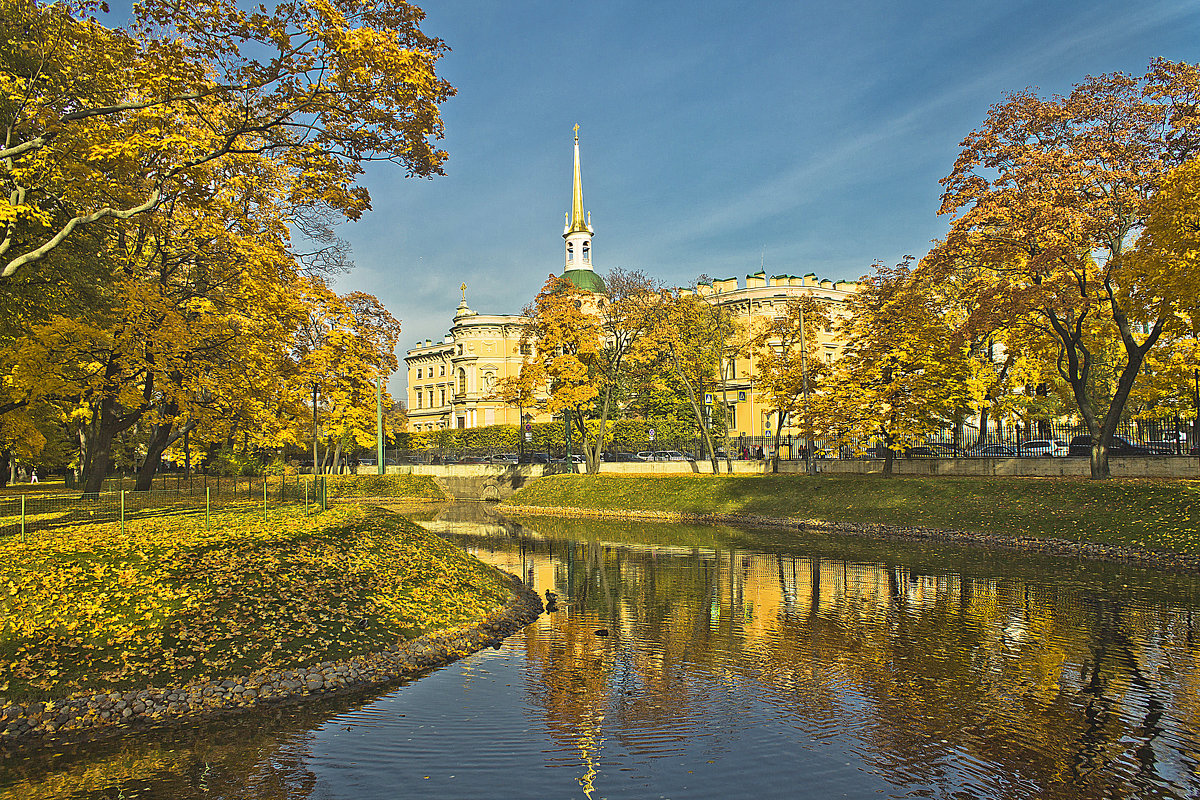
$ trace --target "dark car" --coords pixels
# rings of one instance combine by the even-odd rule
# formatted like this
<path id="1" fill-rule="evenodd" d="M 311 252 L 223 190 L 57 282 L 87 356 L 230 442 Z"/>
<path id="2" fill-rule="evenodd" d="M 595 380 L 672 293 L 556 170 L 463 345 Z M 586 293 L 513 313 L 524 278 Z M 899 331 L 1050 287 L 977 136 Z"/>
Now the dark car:
<path id="1" fill-rule="evenodd" d="M 1121 436 L 1113 435 L 1108 451 L 1109 455 L 1120 456 L 1151 455 L 1155 453 L 1150 448 L 1136 444 Z M 1072 437 L 1068 446 L 1068 456 L 1090 456 L 1092 451 L 1093 439 L 1088 433 Z"/>
<path id="2" fill-rule="evenodd" d="M 972 455 L 978 457 L 1015 457 L 1019 454 L 1016 449 L 1006 445 L 993 444 L 977 448 L 972 451 Z"/>
<path id="3" fill-rule="evenodd" d="M 927 445 L 917 445 L 906 448 L 904 452 L 904 458 L 934 458 L 938 455 L 933 448 Z"/>

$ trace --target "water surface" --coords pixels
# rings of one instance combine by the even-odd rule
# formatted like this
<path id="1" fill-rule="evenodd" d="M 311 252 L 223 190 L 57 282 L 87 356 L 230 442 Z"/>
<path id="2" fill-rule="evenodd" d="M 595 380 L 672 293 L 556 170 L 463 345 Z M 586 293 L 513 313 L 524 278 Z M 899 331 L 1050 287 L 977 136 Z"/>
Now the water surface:
<path id="1" fill-rule="evenodd" d="M 558 594 L 561 609 L 490 649 L 382 695 L 278 709 L 222 723 L 0 760 L 0 798 L 78 798 L 712 797 L 895 797 L 986 798 L 1200 797 L 1200 654 L 1197 580 L 1123 566 L 956 547 L 714 527 L 533 518 L 507 522 L 478 504 L 454 506 L 423 522 L 482 558 Z"/>

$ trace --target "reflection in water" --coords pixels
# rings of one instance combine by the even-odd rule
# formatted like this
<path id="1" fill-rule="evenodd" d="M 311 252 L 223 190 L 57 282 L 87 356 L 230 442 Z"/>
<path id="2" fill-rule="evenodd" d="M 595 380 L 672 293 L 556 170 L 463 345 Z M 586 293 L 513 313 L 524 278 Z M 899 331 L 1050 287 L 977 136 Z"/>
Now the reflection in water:
<path id="1" fill-rule="evenodd" d="M 1155 575 L 1128 567 L 940 547 L 708 527 L 539 519 L 507 522 L 475 504 L 449 507 L 424 524 L 560 599 L 561 612 L 544 617 L 504 644 L 381 697 L 276 710 L 227 723 L 30 756 L 0 757 L 0 800 L 31 797 L 261 798 L 443 796 L 709 797 L 717 795 L 895 797 L 1200 797 L 1200 648 L 1192 622 L 1200 593 L 1195 578 Z"/>

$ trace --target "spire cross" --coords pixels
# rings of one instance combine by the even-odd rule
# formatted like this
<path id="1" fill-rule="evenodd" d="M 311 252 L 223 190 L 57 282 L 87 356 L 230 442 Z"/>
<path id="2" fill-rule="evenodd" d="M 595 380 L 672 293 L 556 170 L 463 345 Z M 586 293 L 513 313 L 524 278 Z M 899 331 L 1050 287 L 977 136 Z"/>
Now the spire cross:
<path id="1" fill-rule="evenodd" d="M 466 286 L 465 282 L 464 281 L 461 285 L 462 297 L 463 302 L 465 302 L 465 291 L 467 287 Z"/>
<path id="2" fill-rule="evenodd" d="M 578 142 L 578 131 L 580 127 L 578 123 L 576 123 L 573 129 L 575 133 L 575 141 Z"/>

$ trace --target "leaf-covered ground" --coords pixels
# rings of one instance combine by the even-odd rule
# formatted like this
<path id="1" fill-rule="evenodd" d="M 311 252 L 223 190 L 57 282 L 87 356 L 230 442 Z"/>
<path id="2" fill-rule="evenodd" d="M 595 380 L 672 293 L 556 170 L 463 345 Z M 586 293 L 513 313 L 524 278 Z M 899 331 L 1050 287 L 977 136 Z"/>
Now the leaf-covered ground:
<path id="1" fill-rule="evenodd" d="M 346 504 L 309 517 L 300 505 L 273 509 L 266 520 L 259 505 L 214 514 L 208 531 L 203 516 L 169 517 L 129 522 L 122 537 L 119 524 L 92 524 L 46 532 L 23 543 L 18 536 L 0 540 L 0 699 L 48 698 L 83 689 L 99 691 L 173 685 L 246 673 L 262 668 L 282 669 L 381 650 L 402 639 L 476 620 L 508 598 L 508 582 L 501 573 L 397 515 Z"/>
<path id="2" fill-rule="evenodd" d="M 511 505 L 758 515 L 852 523 L 872 523 L 1042 537 L 1200 554 L 1200 480 L 1129 479 L 1102 481 L 1066 478 L 983 478 L 846 476 L 606 475 L 550 475 L 525 486 L 507 501 Z"/>

